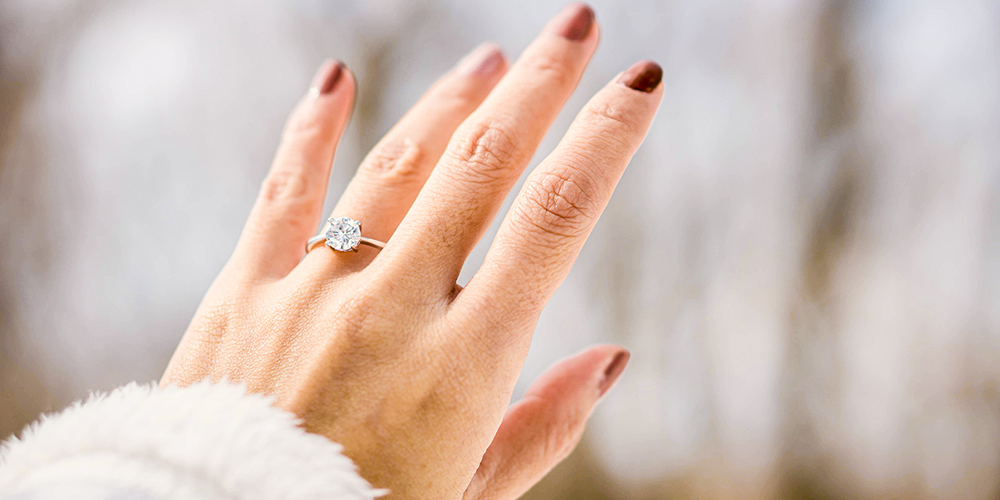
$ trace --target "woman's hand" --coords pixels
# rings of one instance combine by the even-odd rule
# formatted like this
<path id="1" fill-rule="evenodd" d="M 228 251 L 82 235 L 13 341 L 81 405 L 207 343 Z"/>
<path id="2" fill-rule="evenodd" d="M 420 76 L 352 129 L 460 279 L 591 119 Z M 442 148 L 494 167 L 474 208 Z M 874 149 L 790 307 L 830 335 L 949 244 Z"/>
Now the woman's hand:
<path id="1" fill-rule="evenodd" d="M 343 444 L 365 478 L 399 498 L 517 498 L 573 449 L 595 404 L 614 382 L 629 358 L 625 349 L 608 345 L 591 348 L 554 366 L 531 387 L 522 401 L 507 408 L 540 312 L 568 272 L 649 126 L 662 95 L 660 67 L 648 61 L 635 64 L 597 94 L 580 113 L 555 151 L 531 173 L 502 225 L 484 263 L 464 290 L 455 284 L 464 261 L 484 233 L 581 76 L 599 41 L 598 27 L 588 6 L 572 5 L 555 17 L 511 69 L 497 47 L 482 45 L 434 85 L 368 155 L 333 212 L 362 221 L 365 236 L 388 242 L 384 249 L 341 253 L 321 246 L 303 258 L 304 244 L 318 225 L 335 148 L 350 113 L 356 83 L 344 65 L 330 61 L 318 72 L 312 91 L 298 105 L 289 120 L 275 160 L 232 257 L 209 290 L 160 383 L 187 385 L 207 377 L 246 383 L 252 391 L 275 395 L 278 405 L 301 416 L 307 429 Z"/>

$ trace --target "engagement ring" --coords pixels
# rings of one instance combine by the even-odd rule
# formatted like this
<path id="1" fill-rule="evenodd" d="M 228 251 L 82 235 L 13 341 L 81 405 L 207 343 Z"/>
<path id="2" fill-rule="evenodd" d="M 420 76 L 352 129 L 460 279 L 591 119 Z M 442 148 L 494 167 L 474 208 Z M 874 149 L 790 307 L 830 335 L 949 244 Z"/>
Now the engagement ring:
<path id="1" fill-rule="evenodd" d="M 380 250 L 385 246 L 384 242 L 361 236 L 361 222 L 348 217 L 328 218 L 328 227 L 325 232 L 309 239 L 306 246 L 307 253 L 323 242 L 327 246 L 339 252 L 357 251 L 357 247 L 362 244 L 370 246 Z"/>

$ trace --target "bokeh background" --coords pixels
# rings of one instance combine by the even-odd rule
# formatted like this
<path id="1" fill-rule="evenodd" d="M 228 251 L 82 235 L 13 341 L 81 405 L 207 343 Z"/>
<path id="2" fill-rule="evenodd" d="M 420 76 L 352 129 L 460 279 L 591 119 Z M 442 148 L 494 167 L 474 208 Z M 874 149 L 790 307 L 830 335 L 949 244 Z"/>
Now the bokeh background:
<path id="1" fill-rule="evenodd" d="M 551 149 L 585 99 L 637 58 L 654 58 L 664 66 L 665 99 L 656 122 L 569 278 L 542 316 L 516 397 L 549 364 L 592 343 L 613 340 L 632 349 L 632 362 L 619 385 L 596 412 L 580 448 L 525 499 L 998 498 L 1000 490 L 1000 5 L 994 0 L 594 0 L 603 41 L 586 75 L 534 161 Z M 0 0 L 0 437 L 17 431 L 41 411 L 55 410 L 92 390 L 158 378 L 202 295 L 231 251 L 277 143 L 282 122 L 324 57 L 341 57 L 358 75 L 361 93 L 330 182 L 330 200 L 339 194 L 363 155 L 436 77 L 482 40 L 494 40 L 515 56 L 563 3 L 551 0 L 283 0 Z M 482 244 L 463 273 L 466 281 L 485 255 Z"/>

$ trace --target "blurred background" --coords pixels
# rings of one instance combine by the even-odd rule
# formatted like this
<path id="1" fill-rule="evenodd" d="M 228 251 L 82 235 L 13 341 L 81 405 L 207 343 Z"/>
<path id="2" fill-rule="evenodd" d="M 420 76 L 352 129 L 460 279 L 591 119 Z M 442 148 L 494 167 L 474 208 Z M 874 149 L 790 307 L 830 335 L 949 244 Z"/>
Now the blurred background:
<path id="1" fill-rule="evenodd" d="M 590 95 L 636 59 L 652 58 L 664 65 L 666 93 L 659 116 L 575 268 L 542 317 L 516 397 L 552 362 L 595 342 L 616 341 L 632 349 L 633 360 L 618 386 L 596 412 L 582 444 L 525 499 L 686 499 L 997 498 L 1000 494 L 1000 7 L 996 0 L 594 0 L 603 41 L 581 84 L 535 158 L 543 158 Z M 341 57 L 358 76 L 360 92 L 353 121 L 337 155 L 328 198 L 336 199 L 364 154 L 435 78 L 481 41 L 494 39 L 515 57 L 564 2 L 555 0 L 372 0 L 172 0 L 0 0 L 0 438 L 93 390 L 158 378 L 205 290 L 230 254 L 275 148 L 283 121 L 324 57 Z M 486 238 L 463 272 L 464 283 L 483 260 Z"/>

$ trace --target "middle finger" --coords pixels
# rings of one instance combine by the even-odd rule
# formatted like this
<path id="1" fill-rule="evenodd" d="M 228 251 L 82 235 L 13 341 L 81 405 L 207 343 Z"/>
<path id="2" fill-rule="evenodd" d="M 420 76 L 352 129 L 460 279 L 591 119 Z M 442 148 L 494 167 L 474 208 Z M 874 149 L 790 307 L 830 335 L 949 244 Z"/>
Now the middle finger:
<path id="1" fill-rule="evenodd" d="M 426 270 L 416 277 L 423 288 L 429 285 L 427 277 L 432 275 L 443 293 L 450 293 L 468 255 L 481 237 L 562 107 L 575 88 L 599 40 L 593 11 L 585 4 L 572 4 L 556 16 L 513 66 L 479 108 L 462 123 L 394 237 L 383 252 L 393 261 L 400 260 Z"/>

